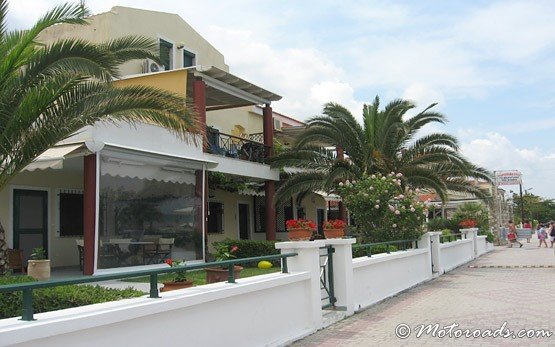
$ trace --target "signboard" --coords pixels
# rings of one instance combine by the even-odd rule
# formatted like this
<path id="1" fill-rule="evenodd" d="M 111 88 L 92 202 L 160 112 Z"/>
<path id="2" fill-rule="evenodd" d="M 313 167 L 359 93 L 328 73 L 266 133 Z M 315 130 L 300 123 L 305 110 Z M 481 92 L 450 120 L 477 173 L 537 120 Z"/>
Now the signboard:
<path id="1" fill-rule="evenodd" d="M 520 171 L 516 170 L 509 170 L 505 171 L 496 171 L 495 174 L 495 179 L 496 185 L 518 185 L 522 184 L 522 179 Z"/>

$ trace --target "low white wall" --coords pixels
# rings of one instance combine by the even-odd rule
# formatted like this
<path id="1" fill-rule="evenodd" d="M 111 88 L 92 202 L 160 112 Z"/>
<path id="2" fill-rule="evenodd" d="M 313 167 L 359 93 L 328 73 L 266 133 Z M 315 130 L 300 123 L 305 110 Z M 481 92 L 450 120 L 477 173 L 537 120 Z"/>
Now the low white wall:
<path id="1" fill-rule="evenodd" d="M 418 284 L 432 278 L 431 265 L 430 261 L 431 256 L 428 248 L 405 251 L 400 251 L 389 254 L 384 253 L 375 255 L 371 257 L 362 257 L 353 259 L 353 286 L 354 306 L 355 310 L 360 310 Z"/>
<path id="2" fill-rule="evenodd" d="M 486 236 L 484 235 L 479 235 L 481 236 L 477 236 L 476 243 L 477 256 L 479 256 L 487 252 L 487 245 Z"/>
<path id="3" fill-rule="evenodd" d="M 76 346 L 84 347 L 89 346 L 194 346 L 273 346 L 285 344 L 314 332 L 310 303 L 306 298 L 310 296 L 310 275 L 305 272 L 293 274 L 278 273 L 237 280 L 237 284 L 220 283 L 164 293 L 160 299 L 140 298 L 45 313 L 35 315 L 38 320 L 31 322 L 20 321 L 16 318 L 0 320 L 0 346 L 39 346 L 43 347 Z"/>
<path id="4" fill-rule="evenodd" d="M 469 239 L 464 239 L 446 243 L 440 244 L 440 252 L 442 272 L 446 272 L 451 270 L 457 267 L 474 259 L 473 240 Z"/>

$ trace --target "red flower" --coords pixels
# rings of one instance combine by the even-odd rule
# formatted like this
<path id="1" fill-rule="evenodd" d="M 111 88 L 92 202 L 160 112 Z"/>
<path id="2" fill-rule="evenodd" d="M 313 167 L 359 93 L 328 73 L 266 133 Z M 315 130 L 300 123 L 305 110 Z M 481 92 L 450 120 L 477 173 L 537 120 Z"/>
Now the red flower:
<path id="1" fill-rule="evenodd" d="M 170 258 L 169 258 L 164 261 L 167 265 L 172 266 L 173 262 L 174 261 Z"/>
<path id="2" fill-rule="evenodd" d="M 233 253 L 239 250 L 238 246 L 235 245 L 231 247 L 230 252 Z"/>

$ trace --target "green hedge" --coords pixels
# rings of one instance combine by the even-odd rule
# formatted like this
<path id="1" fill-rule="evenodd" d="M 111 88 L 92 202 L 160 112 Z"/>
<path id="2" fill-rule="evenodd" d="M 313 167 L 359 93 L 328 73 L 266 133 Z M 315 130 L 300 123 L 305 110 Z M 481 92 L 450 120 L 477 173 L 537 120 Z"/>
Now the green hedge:
<path id="1" fill-rule="evenodd" d="M 386 253 L 389 249 L 389 252 L 394 252 L 398 250 L 397 246 L 391 245 L 376 245 L 371 248 L 371 255 L 379 254 L 382 253 Z M 360 247 L 361 248 L 356 247 L 352 249 L 353 258 L 359 257 L 363 257 L 368 256 L 368 248 Z"/>
<path id="2" fill-rule="evenodd" d="M 275 248 L 276 241 L 256 240 L 241 240 L 225 239 L 225 240 L 214 242 L 213 245 L 215 246 L 220 244 L 224 244 L 228 247 L 237 246 L 238 250 L 233 254 L 238 258 L 243 258 L 256 257 L 268 255 L 280 254 L 279 250 Z M 245 264 L 248 266 L 257 265 L 255 264 Z"/>
<path id="3" fill-rule="evenodd" d="M 58 287 L 48 288 L 33 290 L 34 310 L 37 313 L 52 311 L 104 302 L 115 301 L 127 298 L 139 297 L 145 295 L 145 293 L 130 288 L 122 290 L 116 289 L 111 289 L 99 286 L 81 285 L 70 285 Z M 16 292 L 0 293 L 0 319 L 21 316 L 22 300 L 22 291 Z M 36 281 L 32 278 L 27 276 L 0 276 L 0 285 L 4 285 Z"/>

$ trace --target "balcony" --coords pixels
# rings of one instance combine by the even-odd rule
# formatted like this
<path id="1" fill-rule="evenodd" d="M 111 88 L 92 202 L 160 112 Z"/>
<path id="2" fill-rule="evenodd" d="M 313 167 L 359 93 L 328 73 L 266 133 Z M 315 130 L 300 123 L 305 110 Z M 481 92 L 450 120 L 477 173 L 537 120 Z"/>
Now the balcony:
<path id="1" fill-rule="evenodd" d="M 211 128 L 207 128 L 208 152 L 212 154 L 216 154 L 228 157 L 260 163 L 264 163 L 267 151 L 269 147 L 260 142 L 247 139 L 219 132 L 218 130 Z"/>

